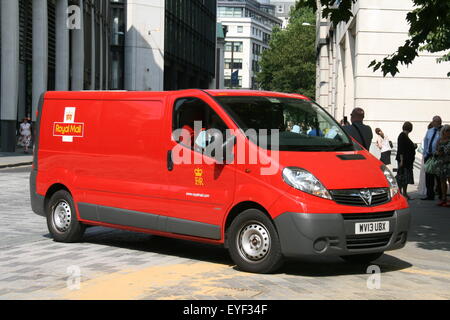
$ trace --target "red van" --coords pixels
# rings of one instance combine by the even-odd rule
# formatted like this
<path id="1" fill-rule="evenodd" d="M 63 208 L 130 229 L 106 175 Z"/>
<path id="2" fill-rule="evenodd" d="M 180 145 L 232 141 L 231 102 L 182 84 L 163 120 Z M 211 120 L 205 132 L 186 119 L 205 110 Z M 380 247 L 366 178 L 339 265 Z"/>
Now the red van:
<path id="1" fill-rule="evenodd" d="M 407 202 L 400 194 L 393 174 L 378 160 L 356 143 L 329 114 L 314 102 L 301 95 L 259 91 L 213 90 L 191 90 L 166 92 L 48 92 L 42 96 L 38 112 L 37 132 L 32 173 L 30 179 L 31 204 L 34 212 L 47 218 L 47 225 L 56 242 L 74 242 L 81 239 L 86 226 L 104 226 L 220 245 L 227 247 L 233 260 L 241 270 L 263 273 L 274 272 L 286 257 L 300 257 L 308 255 L 339 256 L 349 261 L 363 263 L 378 259 L 384 251 L 402 248 L 406 243 L 410 222 L 410 215 Z M 216 146 L 212 152 L 205 152 L 211 144 Z"/>

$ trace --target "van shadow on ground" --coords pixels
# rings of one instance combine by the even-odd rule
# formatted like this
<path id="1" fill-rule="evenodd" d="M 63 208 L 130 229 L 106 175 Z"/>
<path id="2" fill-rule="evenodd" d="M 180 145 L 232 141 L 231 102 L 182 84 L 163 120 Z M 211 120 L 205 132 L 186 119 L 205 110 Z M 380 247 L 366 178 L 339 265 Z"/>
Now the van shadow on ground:
<path id="1" fill-rule="evenodd" d="M 93 227 L 88 229 L 83 239 L 84 242 L 111 247 L 125 248 L 126 249 L 173 256 L 206 262 L 222 264 L 238 270 L 231 259 L 226 249 L 221 246 L 212 245 L 190 241 L 162 237 L 145 234 L 99 227 Z M 340 275 L 352 275 L 367 274 L 367 270 L 368 264 L 352 264 L 344 261 L 338 257 L 312 257 L 299 260 L 287 260 L 282 268 L 280 268 L 275 274 L 283 274 L 310 277 L 324 277 Z M 386 254 L 371 264 L 379 265 L 382 273 L 397 271 L 413 266 L 407 262 Z"/>
<path id="2" fill-rule="evenodd" d="M 412 215 L 412 219 L 410 231 L 408 238 L 408 242 L 415 242 L 418 248 L 429 250 L 433 250 L 450 251 L 450 208 L 445 208 L 437 206 L 438 201 L 431 201 L 421 200 L 421 196 L 417 193 L 412 193 L 411 195 L 414 200 L 409 201 Z"/>

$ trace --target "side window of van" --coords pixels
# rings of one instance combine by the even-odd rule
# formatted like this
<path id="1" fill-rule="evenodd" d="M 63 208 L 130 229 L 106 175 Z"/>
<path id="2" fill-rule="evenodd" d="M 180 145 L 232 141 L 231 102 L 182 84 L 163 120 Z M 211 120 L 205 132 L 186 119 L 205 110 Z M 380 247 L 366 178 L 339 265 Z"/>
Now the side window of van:
<path id="1" fill-rule="evenodd" d="M 224 122 L 210 106 L 200 99 L 196 98 L 183 98 L 175 101 L 173 116 L 173 130 L 182 129 L 184 133 L 179 136 L 176 141 L 192 149 L 193 150 L 200 151 L 209 143 L 211 138 L 205 132 L 210 129 L 215 129 L 221 132 L 224 137 L 227 128 Z"/>

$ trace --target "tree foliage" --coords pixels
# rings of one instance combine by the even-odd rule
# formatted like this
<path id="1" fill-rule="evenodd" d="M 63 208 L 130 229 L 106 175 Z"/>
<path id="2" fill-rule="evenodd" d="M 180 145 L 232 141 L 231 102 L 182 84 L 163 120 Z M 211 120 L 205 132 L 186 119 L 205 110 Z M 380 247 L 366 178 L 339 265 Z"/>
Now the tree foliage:
<path id="1" fill-rule="evenodd" d="M 261 87 L 265 90 L 294 93 L 299 93 L 314 98 L 315 94 L 315 74 L 316 70 L 315 63 L 316 59 L 315 54 L 315 16 L 313 11 L 308 8 L 299 8 L 292 11 L 290 15 L 289 24 L 286 29 L 275 28 L 268 49 L 264 51 L 260 62 L 261 70 L 257 75 L 257 80 Z"/>
<path id="2" fill-rule="evenodd" d="M 393 76 L 399 73 L 398 64 L 410 65 L 418 55 L 420 51 L 426 50 L 432 53 L 443 52 L 443 56 L 437 59 L 437 62 L 450 61 L 450 0 L 412 0 L 414 5 L 414 9 L 408 13 L 406 19 L 409 25 L 409 37 L 402 46 L 398 47 L 397 51 L 383 59 L 382 61 L 373 60 L 369 66 L 376 72 L 380 67 L 385 77 L 389 72 Z M 351 11 L 352 4 L 358 0 L 299 0 L 296 7 L 301 8 L 306 7 L 313 8 L 316 12 L 319 1 L 322 8 L 322 17 L 329 18 L 335 26 L 341 22 L 348 22 L 353 15 Z M 338 5 L 334 5 L 337 1 Z M 450 76 L 450 72 L 446 75 Z"/>

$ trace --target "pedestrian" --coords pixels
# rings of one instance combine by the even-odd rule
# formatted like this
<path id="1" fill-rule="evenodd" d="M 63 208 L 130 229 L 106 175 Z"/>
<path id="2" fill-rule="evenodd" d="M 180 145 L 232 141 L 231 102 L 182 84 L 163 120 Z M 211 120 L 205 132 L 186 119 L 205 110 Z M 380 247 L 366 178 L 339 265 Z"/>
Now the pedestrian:
<path id="1" fill-rule="evenodd" d="M 426 183 L 426 175 L 424 165 L 424 157 L 422 157 L 421 164 L 419 179 L 418 187 L 418 191 L 419 195 L 424 196 L 428 195 L 427 194 Z M 430 122 L 428 126 L 427 125 L 427 130 L 432 128 L 433 126 L 433 122 Z M 423 148 L 423 144 L 422 147 L 422 154 L 424 153 Z"/>
<path id="2" fill-rule="evenodd" d="M 437 205 L 445 207 L 450 207 L 450 205 L 447 201 L 447 189 L 448 191 L 447 183 L 450 183 L 450 125 L 444 125 L 440 132 L 440 138 L 437 143 L 436 152 L 435 156 L 437 163 L 436 167 L 437 171 L 437 175 L 439 178 L 441 186 L 442 195 L 441 202 Z"/>
<path id="3" fill-rule="evenodd" d="M 399 134 L 397 142 L 397 154 L 396 159 L 398 163 L 397 180 L 401 193 L 409 200 L 411 200 L 407 193 L 407 188 L 408 184 L 414 184 L 413 166 L 415 158 L 415 150 L 418 146 L 412 142 L 409 137 L 409 133 L 411 133 L 413 129 L 413 126 L 411 122 L 404 122 L 402 129 L 403 131 Z"/>
<path id="4" fill-rule="evenodd" d="M 367 150 L 369 150 L 372 142 L 373 135 L 371 127 L 363 124 L 364 116 L 365 118 L 365 113 L 363 109 L 358 107 L 358 108 L 353 109 L 350 120 L 352 124 L 344 126 L 344 130 L 358 142 Z"/>
<path id="5" fill-rule="evenodd" d="M 30 147 L 31 141 L 31 125 L 26 117 L 25 117 L 20 125 L 19 134 L 20 132 L 19 145 L 20 145 L 24 147 L 24 153 L 28 153 L 28 148 Z"/>
<path id="6" fill-rule="evenodd" d="M 343 126 L 345 126 L 350 125 L 347 119 L 347 116 L 346 116 L 340 121 L 340 125 Z"/>
<path id="7" fill-rule="evenodd" d="M 391 155 L 392 145 L 391 147 L 392 142 L 389 139 L 383 132 L 380 128 L 375 128 L 375 132 L 378 136 L 376 142 L 376 144 L 381 153 L 380 160 L 386 165 L 390 165 L 391 163 Z"/>
<path id="8" fill-rule="evenodd" d="M 423 150 L 424 163 L 431 159 L 432 155 L 436 152 L 437 141 L 439 140 L 440 136 L 440 131 L 442 127 L 442 119 L 438 116 L 434 116 L 432 122 L 432 128 L 428 129 L 424 139 L 423 146 L 424 152 Z M 427 196 L 421 200 L 434 200 L 436 192 L 440 200 L 442 200 L 442 196 L 440 180 L 438 179 L 437 175 L 429 173 L 425 173 Z M 435 185 L 437 190 L 435 191 Z"/>

